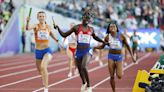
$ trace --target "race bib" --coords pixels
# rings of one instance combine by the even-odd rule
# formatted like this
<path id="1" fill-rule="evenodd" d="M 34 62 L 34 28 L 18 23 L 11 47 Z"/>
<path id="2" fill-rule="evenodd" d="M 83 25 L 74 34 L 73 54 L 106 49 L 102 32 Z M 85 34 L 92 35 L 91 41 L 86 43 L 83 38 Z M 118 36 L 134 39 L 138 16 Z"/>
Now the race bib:
<path id="1" fill-rule="evenodd" d="M 133 41 L 136 42 L 138 42 L 139 38 L 137 37 L 133 37 Z"/>
<path id="2" fill-rule="evenodd" d="M 79 34 L 78 37 L 78 42 L 81 43 L 90 43 L 90 40 L 91 36 L 87 34 Z"/>
<path id="3" fill-rule="evenodd" d="M 48 40 L 49 38 L 49 32 L 48 31 L 44 31 L 40 30 L 42 31 L 38 31 L 37 36 L 38 36 L 38 40 Z"/>
<path id="4" fill-rule="evenodd" d="M 117 49 L 121 48 L 121 44 L 120 41 L 116 40 L 112 40 L 114 41 L 111 41 L 110 46 L 112 49 Z"/>

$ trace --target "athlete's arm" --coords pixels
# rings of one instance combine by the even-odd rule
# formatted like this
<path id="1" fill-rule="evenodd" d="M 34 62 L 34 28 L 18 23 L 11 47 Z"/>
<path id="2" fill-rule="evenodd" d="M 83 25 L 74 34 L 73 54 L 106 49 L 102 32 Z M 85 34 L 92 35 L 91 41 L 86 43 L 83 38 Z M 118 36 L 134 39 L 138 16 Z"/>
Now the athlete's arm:
<path id="1" fill-rule="evenodd" d="M 67 38 L 64 38 L 63 43 L 64 45 L 64 43 L 66 39 Z"/>
<path id="2" fill-rule="evenodd" d="M 130 37 L 130 41 L 132 41 L 133 35 Z"/>
<path id="3" fill-rule="evenodd" d="M 58 40 L 52 32 L 53 31 L 50 31 L 50 35 L 57 43 L 58 41 Z M 51 30 L 51 28 L 49 29 Z"/>
<path id="4" fill-rule="evenodd" d="M 139 41 L 141 38 L 138 34 Z"/>
<path id="5" fill-rule="evenodd" d="M 132 58 L 134 63 L 137 61 L 135 60 L 134 59 L 133 54 L 131 49 L 127 41 L 125 36 L 122 34 L 121 35 L 123 43 L 124 44 L 125 44 Z"/>
<path id="6" fill-rule="evenodd" d="M 31 18 L 27 17 L 26 24 L 26 30 L 31 30 L 36 28 L 38 26 L 36 25 L 29 26 L 30 19 Z"/>
<path id="7" fill-rule="evenodd" d="M 66 37 L 70 35 L 71 33 L 76 32 L 78 27 L 77 26 L 77 25 L 72 28 L 68 31 L 66 32 L 62 32 L 58 25 L 54 26 L 55 29 L 57 29 L 61 36 Z"/>
<path id="8" fill-rule="evenodd" d="M 105 42 L 108 42 L 109 40 L 109 35 L 108 33 L 104 39 Z"/>
<path id="9" fill-rule="evenodd" d="M 127 36 L 128 38 L 132 38 L 127 34 L 124 35 Z"/>
<path id="10" fill-rule="evenodd" d="M 61 42 L 60 44 L 58 40 L 52 32 L 50 26 L 49 28 L 50 32 L 50 36 L 63 48 L 64 48 L 61 44 Z"/>
<path id="11" fill-rule="evenodd" d="M 105 44 L 100 45 L 92 48 L 95 49 L 103 49 L 105 46 Z"/>

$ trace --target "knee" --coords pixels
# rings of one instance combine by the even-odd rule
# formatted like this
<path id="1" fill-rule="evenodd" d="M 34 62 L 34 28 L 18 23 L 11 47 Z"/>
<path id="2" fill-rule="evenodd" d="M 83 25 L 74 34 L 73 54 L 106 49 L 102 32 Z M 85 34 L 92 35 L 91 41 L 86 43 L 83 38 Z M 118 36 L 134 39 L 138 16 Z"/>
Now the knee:
<path id="1" fill-rule="evenodd" d="M 45 70 L 45 66 L 43 65 L 42 64 L 40 70 L 41 72 Z"/>
<path id="2" fill-rule="evenodd" d="M 118 79 L 121 79 L 122 77 L 122 73 L 121 75 L 117 75 Z"/>
<path id="3" fill-rule="evenodd" d="M 81 65 L 81 70 L 85 70 L 86 68 L 87 67 L 83 65 L 82 67 Z"/>

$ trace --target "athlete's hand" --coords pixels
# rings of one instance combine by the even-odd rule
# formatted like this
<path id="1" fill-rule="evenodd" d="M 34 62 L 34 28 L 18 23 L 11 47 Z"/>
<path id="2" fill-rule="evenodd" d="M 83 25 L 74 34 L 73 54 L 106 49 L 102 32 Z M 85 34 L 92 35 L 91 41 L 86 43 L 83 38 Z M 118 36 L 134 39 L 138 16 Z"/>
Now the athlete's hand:
<path id="1" fill-rule="evenodd" d="M 57 25 L 53 25 L 54 27 L 54 29 L 59 29 L 59 26 Z"/>
<path id="2" fill-rule="evenodd" d="M 104 40 L 106 42 L 108 42 L 109 38 L 109 36 L 106 36 Z"/>
<path id="3" fill-rule="evenodd" d="M 30 17 L 27 17 L 26 20 L 28 23 L 30 21 Z"/>
<path id="4" fill-rule="evenodd" d="M 107 46 L 111 45 L 107 42 L 102 43 L 105 45 L 109 45 Z"/>

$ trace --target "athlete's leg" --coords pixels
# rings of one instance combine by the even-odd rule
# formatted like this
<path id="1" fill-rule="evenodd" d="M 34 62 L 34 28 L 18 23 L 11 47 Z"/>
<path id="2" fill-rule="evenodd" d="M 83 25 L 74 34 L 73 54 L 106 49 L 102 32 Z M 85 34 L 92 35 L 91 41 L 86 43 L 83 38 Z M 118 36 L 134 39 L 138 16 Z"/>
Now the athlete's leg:
<path id="1" fill-rule="evenodd" d="M 138 58 L 138 45 L 137 45 L 135 53 L 136 53 L 136 61 Z"/>
<path id="2" fill-rule="evenodd" d="M 39 74 L 41 75 L 41 60 L 37 60 L 36 58 L 36 66 Z"/>
<path id="3" fill-rule="evenodd" d="M 76 62 L 75 60 L 76 64 L 76 65 L 78 69 L 83 85 L 84 83 L 85 85 L 86 81 L 83 73 L 82 70 L 81 65 L 82 67 L 82 58 L 75 58 Z"/>
<path id="4" fill-rule="evenodd" d="M 47 69 L 48 65 L 52 58 L 52 55 L 50 53 L 46 53 L 48 54 L 45 54 L 42 60 L 41 66 L 42 78 L 45 88 L 48 88 L 48 73 Z"/>
<path id="5" fill-rule="evenodd" d="M 98 50 L 98 56 L 99 60 L 98 58 L 99 64 L 101 66 L 103 66 L 103 63 L 101 59 L 102 55 L 102 50 Z"/>
<path id="6" fill-rule="evenodd" d="M 115 79 L 114 73 L 115 75 L 115 66 L 116 68 L 114 61 L 109 59 L 108 61 L 108 65 L 109 73 L 111 77 L 110 82 L 113 92 L 115 92 L 115 80 L 114 77 Z"/>
<path id="7" fill-rule="evenodd" d="M 84 92 L 86 88 L 86 83 L 87 85 L 86 80 L 84 76 L 84 74 L 81 67 L 82 65 L 82 58 L 75 58 L 76 65 L 79 71 L 80 77 L 82 81 L 82 85 L 80 90 L 82 91 L 80 92 Z"/>
<path id="8" fill-rule="evenodd" d="M 92 92 L 92 87 L 90 87 L 90 82 L 88 73 L 87 69 L 87 65 L 89 62 L 91 58 L 91 54 L 87 53 L 83 58 L 82 63 L 82 68 L 81 66 L 82 70 L 82 71 L 84 74 L 85 79 L 87 83 L 87 87 L 86 92 Z"/>
<path id="9" fill-rule="evenodd" d="M 134 58 L 135 58 L 135 61 L 137 59 L 136 50 L 137 49 L 135 45 L 132 49 Z"/>
<path id="10" fill-rule="evenodd" d="M 73 63 L 73 54 L 69 48 L 69 45 L 67 48 L 67 54 L 69 61 L 68 60 L 69 64 L 69 70 L 68 77 L 71 77 L 72 75 Z"/>
<path id="11" fill-rule="evenodd" d="M 73 63 L 75 67 L 74 70 L 74 75 L 77 75 L 78 73 L 78 69 L 76 65 L 75 54 L 73 54 Z"/>
<path id="12" fill-rule="evenodd" d="M 82 72 L 84 73 L 84 77 L 85 77 L 87 83 L 87 87 L 90 87 L 90 82 L 88 73 L 87 69 L 87 65 L 89 62 L 91 58 L 91 54 L 87 53 L 83 58 L 82 60 L 82 64 L 81 69 L 82 67 Z"/>
<path id="13" fill-rule="evenodd" d="M 123 75 L 123 70 L 122 61 L 117 61 L 116 63 L 115 61 L 116 69 L 116 74 L 119 80 L 120 79 L 121 79 Z"/>

